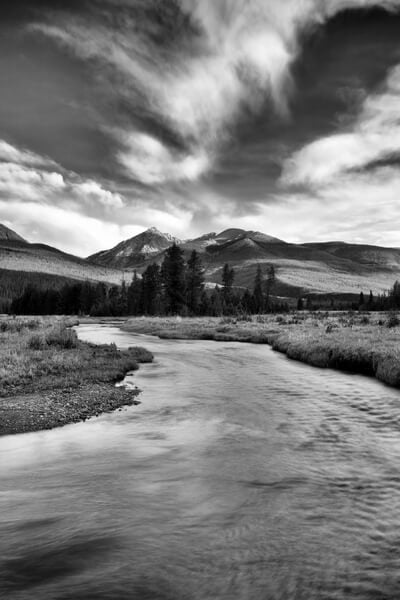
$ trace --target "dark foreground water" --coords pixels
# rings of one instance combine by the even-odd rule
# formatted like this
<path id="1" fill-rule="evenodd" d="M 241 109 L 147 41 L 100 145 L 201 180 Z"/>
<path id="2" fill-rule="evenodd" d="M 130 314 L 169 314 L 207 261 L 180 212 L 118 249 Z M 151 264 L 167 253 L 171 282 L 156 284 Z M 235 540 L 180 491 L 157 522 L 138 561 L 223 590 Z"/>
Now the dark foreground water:
<path id="1" fill-rule="evenodd" d="M 156 364 L 143 366 L 132 380 L 144 390 L 140 405 L 81 424 L 47 432 L 0 438 L 0 596 L 6 600 L 126 599 L 141 600 L 247 600 L 400 599 L 400 394 L 368 378 L 314 369 L 288 360 L 264 346 L 209 342 L 165 341 L 123 333 L 112 327 L 80 327 L 81 338 L 102 342 L 115 341 L 120 347 L 141 344 L 155 352 Z"/>

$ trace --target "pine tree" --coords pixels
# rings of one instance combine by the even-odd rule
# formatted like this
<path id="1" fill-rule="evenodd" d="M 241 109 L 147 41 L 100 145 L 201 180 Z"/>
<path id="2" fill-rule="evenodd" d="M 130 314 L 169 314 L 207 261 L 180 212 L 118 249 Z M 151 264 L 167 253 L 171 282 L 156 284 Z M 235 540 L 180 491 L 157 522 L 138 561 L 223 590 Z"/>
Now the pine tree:
<path id="1" fill-rule="evenodd" d="M 370 291 L 368 303 L 368 305 L 371 309 L 373 307 L 374 303 L 374 297 L 371 289 Z"/>
<path id="2" fill-rule="evenodd" d="M 400 282 L 396 281 L 393 286 L 389 292 L 389 296 L 388 301 L 390 310 L 391 309 L 396 308 L 396 309 L 400 308 Z"/>
<path id="3" fill-rule="evenodd" d="M 221 316 L 223 313 L 223 295 L 220 290 L 218 286 L 215 286 L 210 298 L 210 312 L 212 316 Z"/>
<path id="4" fill-rule="evenodd" d="M 364 293 L 361 290 L 359 297 L 359 308 L 363 307 L 365 303 Z"/>
<path id="5" fill-rule="evenodd" d="M 269 310 L 271 309 L 270 297 L 274 289 L 276 282 L 276 278 L 275 269 L 274 265 L 270 265 L 268 269 L 266 285 L 266 305 Z"/>
<path id="6" fill-rule="evenodd" d="M 95 290 L 95 300 L 91 309 L 90 314 L 93 316 L 110 316 L 110 308 L 108 300 L 108 295 L 107 286 L 101 282 L 96 285 Z"/>
<path id="7" fill-rule="evenodd" d="M 200 256 L 196 250 L 193 250 L 187 264 L 186 289 L 187 306 L 191 314 L 196 315 L 199 313 L 202 295 L 204 288 L 204 268 Z"/>
<path id="8" fill-rule="evenodd" d="M 211 310 L 210 300 L 206 290 L 203 290 L 202 295 L 201 293 L 199 312 L 200 315 L 203 316 L 209 315 Z"/>
<path id="9" fill-rule="evenodd" d="M 247 314 L 251 314 L 256 311 L 254 311 L 254 301 L 253 296 L 248 289 L 246 289 L 242 297 L 241 302 L 242 307 L 244 312 Z"/>
<path id="10" fill-rule="evenodd" d="M 141 305 L 142 287 L 142 283 L 137 274 L 135 269 L 133 276 L 132 281 L 128 289 L 128 314 L 135 316 L 141 313 L 142 310 Z"/>
<path id="11" fill-rule="evenodd" d="M 165 297 L 166 310 L 168 314 L 176 315 L 181 313 L 185 306 L 186 285 L 185 282 L 185 262 L 183 256 L 183 250 L 179 248 L 175 243 L 167 251 L 162 265 L 161 272 Z"/>
<path id="12" fill-rule="evenodd" d="M 108 297 L 111 315 L 114 316 L 120 316 L 120 290 L 119 286 L 115 285 L 109 289 Z"/>
<path id="13" fill-rule="evenodd" d="M 228 264 L 225 264 L 223 268 L 222 277 L 222 282 L 223 286 L 222 290 L 223 306 L 223 312 L 226 313 L 232 312 L 233 299 L 233 295 L 232 290 L 235 277 L 235 272 L 233 268 L 230 268 Z"/>
<path id="14" fill-rule="evenodd" d="M 122 317 L 128 314 L 128 290 L 126 286 L 125 280 L 123 279 L 121 286 L 120 292 L 119 303 L 119 313 Z"/>
<path id="15" fill-rule="evenodd" d="M 86 280 L 81 286 L 80 297 L 79 301 L 80 305 L 80 310 L 78 311 L 85 314 L 89 314 L 96 299 L 95 296 L 95 288 L 90 282 Z"/>
<path id="16" fill-rule="evenodd" d="M 162 310 L 162 282 L 160 266 L 154 263 L 145 270 L 142 276 L 142 296 L 141 301 L 144 314 L 153 315 L 161 314 Z"/>
<path id="17" fill-rule="evenodd" d="M 258 265 L 255 279 L 254 283 L 253 294 L 253 309 L 256 314 L 259 314 L 263 312 L 265 307 L 265 299 L 263 289 L 263 282 L 261 266 Z"/>

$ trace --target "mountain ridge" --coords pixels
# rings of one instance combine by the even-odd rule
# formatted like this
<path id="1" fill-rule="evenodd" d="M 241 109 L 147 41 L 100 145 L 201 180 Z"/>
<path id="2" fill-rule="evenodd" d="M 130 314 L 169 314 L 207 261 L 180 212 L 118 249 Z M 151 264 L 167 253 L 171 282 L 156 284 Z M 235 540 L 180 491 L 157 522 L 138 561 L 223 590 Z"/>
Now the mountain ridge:
<path id="1" fill-rule="evenodd" d="M 145 260 L 165 250 L 174 243 L 181 244 L 184 242 L 168 233 L 163 233 L 153 226 L 143 232 L 119 243 L 111 249 L 98 252 L 86 258 L 89 262 L 103 266 L 107 266 L 127 268 Z"/>
<path id="2" fill-rule="evenodd" d="M 298 294 L 300 290 L 316 293 L 332 293 L 339 290 L 345 292 L 357 293 L 362 290 L 373 290 L 380 293 L 389 288 L 396 278 L 400 278 L 400 248 L 382 248 L 378 246 L 353 244 L 339 241 L 329 242 L 313 242 L 302 244 L 293 244 L 258 231 L 230 228 L 219 233 L 211 232 L 192 239 L 176 242 L 182 249 L 187 260 L 191 251 L 195 250 L 200 253 L 206 270 L 206 279 L 209 284 L 220 284 L 223 266 L 226 262 L 235 268 L 237 286 L 252 287 L 255 274 L 258 265 L 265 271 L 273 263 L 277 273 L 277 278 L 286 293 Z M 165 250 L 146 255 L 142 253 L 131 252 L 129 258 L 125 258 L 123 266 L 142 272 L 150 264 L 154 262 L 161 264 L 165 255 Z M 96 263 L 100 256 L 100 264 L 117 267 L 122 264 L 115 252 L 115 248 L 90 257 Z M 133 238 L 124 242 L 132 244 Z"/>
<path id="3" fill-rule="evenodd" d="M 187 260 L 193 250 L 198 250 L 205 268 L 206 281 L 209 287 L 221 283 L 223 266 L 227 263 L 236 270 L 235 282 L 236 286 L 252 288 L 258 266 L 265 276 L 271 264 L 275 267 L 279 295 L 297 297 L 303 293 L 357 293 L 371 290 L 375 293 L 381 293 L 389 289 L 400 276 L 400 249 L 363 244 L 353 244 L 340 241 L 292 244 L 261 232 L 234 228 L 228 228 L 219 233 L 211 232 L 192 239 L 181 240 L 167 233 L 162 233 L 156 228 L 150 228 L 127 240 L 123 240 L 113 248 L 101 251 L 85 259 L 68 254 L 45 244 L 31 244 L 6 227 L 6 232 L 0 240 L 0 269 L 52 274 L 80 280 L 101 281 L 112 284 L 120 284 L 122 279 L 129 280 L 135 270 L 140 274 L 152 263 L 162 264 L 167 248 L 175 243 L 181 247 Z"/>
<path id="4" fill-rule="evenodd" d="M 0 241 L 5 241 L 3 240 L 12 241 L 18 241 L 22 243 L 28 243 L 26 242 L 27 241 L 14 231 L 3 224 L 0 223 Z"/>

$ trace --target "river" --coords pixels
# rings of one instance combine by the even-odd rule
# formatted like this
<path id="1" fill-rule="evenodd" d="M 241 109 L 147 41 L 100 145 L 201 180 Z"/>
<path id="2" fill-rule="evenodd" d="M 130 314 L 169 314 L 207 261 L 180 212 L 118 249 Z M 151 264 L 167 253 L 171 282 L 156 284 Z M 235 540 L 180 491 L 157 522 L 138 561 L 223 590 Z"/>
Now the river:
<path id="1" fill-rule="evenodd" d="M 56 430 L 0 438 L 0 596 L 6 600 L 326 600 L 336 599 L 385 600 L 400 598 L 400 393 L 366 377 L 316 369 L 287 359 L 266 346 L 202 341 L 171 341 L 126 333 L 113 326 L 87 325 L 77 328 L 81 339 L 97 342 L 114 342 L 121 348 L 140 344 L 155 353 L 155 364 L 143 365 L 128 381 L 142 389 L 141 405 Z"/>

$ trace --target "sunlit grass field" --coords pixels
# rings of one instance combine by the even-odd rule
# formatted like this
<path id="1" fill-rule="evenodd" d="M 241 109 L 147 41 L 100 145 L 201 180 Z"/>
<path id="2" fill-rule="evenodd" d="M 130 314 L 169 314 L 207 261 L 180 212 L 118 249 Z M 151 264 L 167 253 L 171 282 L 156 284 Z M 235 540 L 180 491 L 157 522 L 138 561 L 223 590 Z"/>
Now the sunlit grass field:
<path id="1" fill-rule="evenodd" d="M 127 372 L 137 369 L 139 362 L 151 361 L 151 354 L 140 348 L 133 348 L 123 351 L 118 350 L 115 345 L 96 346 L 79 341 L 75 332 L 71 327 L 75 321 L 54 317 L 36 319 L 28 318 L 15 319 L 9 318 L 0 319 L 0 396 L 5 397 L 17 394 L 58 389 L 76 388 L 83 384 L 115 382 L 123 378 Z"/>
<path id="2" fill-rule="evenodd" d="M 207 339 L 218 341 L 235 341 L 270 344 L 276 350 L 284 353 L 289 357 L 319 367 L 327 367 L 371 375 L 392 386 L 400 387 L 400 332 L 399 321 L 396 315 L 390 313 L 326 312 L 313 312 L 301 311 L 286 315 L 266 315 L 238 318 L 155 318 L 150 317 L 131 319 L 122 327 L 127 330 L 140 333 L 147 333 L 166 338 Z"/>

